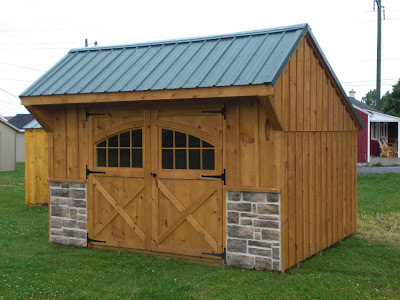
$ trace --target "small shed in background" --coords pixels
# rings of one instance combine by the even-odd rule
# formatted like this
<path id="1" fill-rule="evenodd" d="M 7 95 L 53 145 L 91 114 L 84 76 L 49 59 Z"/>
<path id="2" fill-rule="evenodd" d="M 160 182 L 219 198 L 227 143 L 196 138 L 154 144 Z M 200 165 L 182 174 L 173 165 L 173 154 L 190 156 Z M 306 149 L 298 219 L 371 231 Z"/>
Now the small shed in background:
<path id="1" fill-rule="evenodd" d="M 24 129 L 26 125 L 35 120 L 31 114 L 18 114 L 8 120 L 8 122 L 14 126 L 19 129 L 19 131 L 16 136 L 16 162 L 19 163 L 24 163 L 25 161 L 25 134 Z"/>
<path id="2" fill-rule="evenodd" d="M 5 171 L 14 171 L 16 167 L 16 148 L 17 134 L 21 132 L 18 128 L 7 122 L 7 120 L 0 116 L 0 172 Z"/>

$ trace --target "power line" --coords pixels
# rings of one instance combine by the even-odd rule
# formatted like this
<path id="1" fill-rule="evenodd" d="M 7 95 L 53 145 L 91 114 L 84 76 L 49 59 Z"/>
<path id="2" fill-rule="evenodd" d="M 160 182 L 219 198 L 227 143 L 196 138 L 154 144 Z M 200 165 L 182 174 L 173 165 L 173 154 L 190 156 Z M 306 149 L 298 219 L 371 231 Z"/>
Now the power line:
<path id="1" fill-rule="evenodd" d="M 1 90 L 6 93 L 14 97 L 18 98 L 18 96 L 14 95 L 11 93 L 1 88 L 0 89 Z"/>
<path id="2" fill-rule="evenodd" d="M 0 100 L 0 102 L 3 102 L 4 104 L 4 105 L 8 106 L 8 107 L 13 109 L 16 108 L 21 108 L 21 105 L 17 105 L 12 103 L 9 103 L 3 100 Z"/>
<path id="3" fill-rule="evenodd" d="M 32 83 L 33 81 L 22 80 L 18 79 L 6 78 L 1 78 L 0 76 L 0 80 L 6 80 L 13 81 L 24 82 L 28 82 Z"/>
<path id="4" fill-rule="evenodd" d="M 27 69 L 38 71 L 42 72 L 46 72 L 43 70 L 38 69 L 22 66 L 13 64 L 2 62 L 0 62 L 0 64 L 3 64 L 16 67 Z"/>
<path id="5" fill-rule="evenodd" d="M 341 82 L 344 83 L 363 83 L 374 82 L 377 80 L 373 79 L 375 80 L 369 80 L 357 81 Z M 383 79 L 381 80 L 388 81 L 399 80 L 399 78 L 391 78 L 387 79 Z"/>

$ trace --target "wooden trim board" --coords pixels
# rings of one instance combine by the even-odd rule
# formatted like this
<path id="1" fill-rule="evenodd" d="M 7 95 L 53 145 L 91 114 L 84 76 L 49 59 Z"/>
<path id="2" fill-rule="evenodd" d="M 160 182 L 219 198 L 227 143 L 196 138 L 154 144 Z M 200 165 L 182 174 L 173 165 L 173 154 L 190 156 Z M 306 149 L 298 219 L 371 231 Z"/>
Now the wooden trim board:
<path id="1" fill-rule="evenodd" d="M 201 98 L 217 98 L 249 96 L 262 96 L 273 95 L 274 89 L 271 85 L 260 84 L 262 85 L 235 86 L 223 87 L 195 88 L 191 89 L 164 90 L 150 91 L 115 92 L 111 93 L 76 94 L 70 95 L 55 95 L 35 96 L 21 97 L 21 104 L 27 106 L 35 105 L 58 104 L 96 103 L 111 102 L 141 101 L 162 100 L 200 99 Z"/>

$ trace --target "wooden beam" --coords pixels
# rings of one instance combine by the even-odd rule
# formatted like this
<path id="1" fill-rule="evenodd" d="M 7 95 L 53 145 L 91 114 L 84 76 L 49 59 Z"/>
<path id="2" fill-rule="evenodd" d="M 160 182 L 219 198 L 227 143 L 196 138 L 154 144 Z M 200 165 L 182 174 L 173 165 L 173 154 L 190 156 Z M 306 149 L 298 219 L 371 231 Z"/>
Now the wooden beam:
<path id="1" fill-rule="evenodd" d="M 244 96 L 261 96 L 272 95 L 273 91 L 273 87 L 270 85 L 261 84 L 259 85 L 236 86 L 222 87 L 194 88 L 190 89 L 163 90 L 149 91 L 116 92 L 110 93 L 75 94 L 71 95 L 59 95 L 37 96 L 20 97 L 22 105 L 28 106 L 35 105 L 58 104 L 96 103 L 109 102 L 141 101 L 162 100 L 174 100 L 189 99 L 239 97 Z"/>
<path id="2" fill-rule="evenodd" d="M 53 117 L 52 113 L 47 110 L 38 108 L 33 106 L 25 106 L 26 108 L 31 114 L 39 123 L 46 132 L 52 132 L 53 130 Z"/>
<path id="3" fill-rule="evenodd" d="M 267 114 L 268 119 L 270 122 L 273 129 L 277 131 L 283 131 L 283 128 L 277 114 L 277 112 L 273 104 L 273 95 L 270 95 L 266 96 L 260 96 L 258 97 L 261 104 L 265 110 Z"/>

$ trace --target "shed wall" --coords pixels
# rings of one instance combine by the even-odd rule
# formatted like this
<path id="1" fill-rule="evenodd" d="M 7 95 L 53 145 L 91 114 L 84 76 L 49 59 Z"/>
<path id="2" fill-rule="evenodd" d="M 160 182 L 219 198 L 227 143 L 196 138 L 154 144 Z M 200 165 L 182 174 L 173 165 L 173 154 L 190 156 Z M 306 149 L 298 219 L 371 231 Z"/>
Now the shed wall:
<path id="1" fill-rule="evenodd" d="M 16 162 L 19 163 L 25 163 L 25 136 L 24 132 L 19 132 L 17 133 L 16 134 Z"/>
<path id="2" fill-rule="evenodd" d="M 283 271 L 326 248 L 356 231 L 357 209 L 357 174 L 356 170 L 357 154 L 357 126 L 354 118 L 350 113 L 351 109 L 311 40 L 306 36 L 302 41 L 282 73 L 275 86 L 274 105 L 285 132 L 275 132 L 277 154 L 275 155 L 277 164 L 276 185 L 281 191 L 281 238 L 282 260 L 281 270 Z"/>
<path id="3" fill-rule="evenodd" d="M 26 148 L 25 155 L 25 204 L 32 205 L 37 205 L 48 204 L 49 200 L 49 186 L 48 182 L 49 172 L 48 147 L 48 134 L 42 129 L 25 129 L 25 144 Z"/>
<path id="4" fill-rule="evenodd" d="M 276 147 L 275 143 L 276 133 L 271 127 L 264 109 L 260 104 L 257 98 L 239 98 L 235 100 L 230 100 L 226 107 L 227 108 L 226 131 L 226 152 L 225 166 L 227 173 L 227 185 L 238 187 L 276 187 L 276 167 L 275 163 Z"/>
<path id="5" fill-rule="evenodd" d="M 14 171 L 16 166 L 16 131 L 12 128 L 1 122 L 0 123 L 0 171 Z"/>

